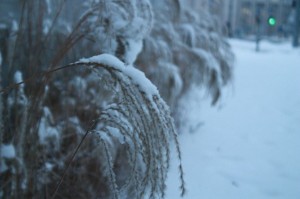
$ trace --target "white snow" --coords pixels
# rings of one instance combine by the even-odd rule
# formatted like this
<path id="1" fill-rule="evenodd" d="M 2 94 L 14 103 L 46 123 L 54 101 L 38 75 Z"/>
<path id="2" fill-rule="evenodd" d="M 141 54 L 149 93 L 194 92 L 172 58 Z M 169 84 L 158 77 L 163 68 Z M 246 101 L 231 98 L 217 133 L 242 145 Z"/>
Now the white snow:
<path id="1" fill-rule="evenodd" d="M 38 132 L 39 138 L 40 143 L 46 145 L 49 140 L 49 139 L 53 139 L 57 140 L 59 137 L 59 132 L 56 128 L 49 126 L 47 119 L 43 117 L 40 122 L 39 128 Z"/>
<path id="2" fill-rule="evenodd" d="M 187 23 L 185 24 L 181 24 L 183 25 L 179 26 L 179 30 L 183 32 L 183 41 L 192 47 L 194 47 L 196 43 L 196 36 L 194 27 L 191 24 Z"/>
<path id="3" fill-rule="evenodd" d="M 150 80 L 146 78 L 145 74 L 141 71 L 132 66 L 129 66 L 125 68 L 124 73 L 131 78 L 134 84 L 138 85 L 139 89 L 147 94 L 150 99 L 151 99 L 153 95 L 158 95 L 158 91 L 156 87 L 157 86 L 154 86 Z"/>
<path id="4" fill-rule="evenodd" d="M 52 171 L 54 167 L 54 165 L 52 163 L 46 162 L 45 165 L 46 170 L 48 171 Z"/>
<path id="5" fill-rule="evenodd" d="M 119 141 L 120 144 L 124 144 L 125 142 L 124 138 L 125 136 L 120 133 L 119 129 L 112 127 L 107 127 L 107 128 L 109 131 L 111 136 L 115 138 Z"/>
<path id="6" fill-rule="evenodd" d="M 8 170 L 9 168 L 6 163 L 5 159 L 12 159 L 16 158 L 16 152 L 14 146 L 11 144 L 2 144 L 0 147 L 0 174 Z"/>
<path id="7" fill-rule="evenodd" d="M 16 71 L 14 75 L 14 81 L 16 84 L 22 82 L 23 82 L 22 72 L 18 71 Z M 24 84 L 20 84 L 19 87 L 22 91 L 24 88 Z"/>
<path id="8" fill-rule="evenodd" d="M 22 74 L 20 71 L 16 71 L 14 75 L 14 79 L 15 83 L 19 83 L 23 81 Z"/>
<path id="9" fill-rule="evenodd" d="M 135 68 L 134 66 L 130 65 L 126 65 L 116 57 L 112 55 L 108 54 L 103 54 L 95 56 L 94 56 L 90 58 L 84 58 L 80 59 L 78 63 L 89 63 L 94 64 L 92 63 L 98 64 L 102 64 L 106 66 L 111 67 L 121 72 L 129 77 L 135 85 L 137 85 L 140 90 L 141 91 L 145 93 L 149 99 L 152 99 L 153 94 L 154 95 L 158 95 L 158 91 L 156 87 L 157 86 L 154 86 L 150 80 L 146 78 L 145 74 L 141 71 Z"/>
<path id="10" fill-rule="evenodd" d="M 78 61 L 81 63 L 96 63 L 101 64 L 112 67 L 118 70 L 122 70 L 123 67 L 124 69 L 124 63 L 116 57 L 112 55 L 108 54 L 100 54 L 102 55 L 98 55 L 88 58 L 83 58 Z"/>
<path id="11" fill-rule="evenodd" d="M 40 143 L 46 145 L 49 140 L 49 139 L 53 139 L 58 140 L 60 134 L 57 128 L 51 126 L 50 123 L 53 123 L 53 117 L 51 112 L 49 108 L 48 107 L 44 107 L 43 110 L 43 116 L 40 121 L 38 132 L 39 138 Z"/>
<path id="12" fill-rule="evenodd" d="M 16 156 L 16 154 L 14 146 L 11 144 L 4 144 L 2 145 L 1 146 L 1 157 L 9 159 L 15 158 Z"/>
<path id="13" fill-rule="evenodd" d="M 17 32 L 19 29 L 19 25 L 17 21 L 15 20 L 13 20 L 12 23 L 12 30 L 13 32 Z"/>
<path id="14" fill-rule="evenodd" d="M 232 91 L 225 96 L 222 107 L 214 108 L 210 107 L 208 99 L 200 101 L 203 95 L 200 90 L 193 89 L 183 102 L 187 120 L 183 129 L 183 133 L 180 137 L 187 190 L 186 199 L 296 199 L 300 199 L 300 63 L 300 50 L 292 48 L 290 43 L 276 44 L 265 42 L 260 43 L 261 51 L 256 54 L 254 42 L 235 40 L 229 40 L 236 56 L 234 85 Z M 176 157 L 171 164 L 171 169 L 167 183 L 167 199 L 175 199 L 180 198 L 178 174 L 176 166 Z M 192 129 L 195 133 L 188 133 Z"/>
<path id="15" fill-rule="evenodd" d="M 141 51 L 143 47 L 143 43 L 142 40 L 127 39 L 128 45 L 128 49 L 126 51 L 124 58 L 128 64 L 133 64 L 137 58 L 138 55 Z"/>
<path id="16" fill-rule="evenodd" d="M 210 53 L 202 49 L 198 48 L 194 48 L 194 52 L 198 54 L 199 56 L 205 60 L 207 67 L 212 69 L 216 70 L 217 74 L 220 74 L 221 73 L 220 68 L 220 66 L 216 58 Z"/>
<path id="17" fill-rule="evenodd" d="M 53 22 L 49 19 L 45 19 L 43 22 L 43 33 L 44 35 L 48 34 L 50 29 Z"/>

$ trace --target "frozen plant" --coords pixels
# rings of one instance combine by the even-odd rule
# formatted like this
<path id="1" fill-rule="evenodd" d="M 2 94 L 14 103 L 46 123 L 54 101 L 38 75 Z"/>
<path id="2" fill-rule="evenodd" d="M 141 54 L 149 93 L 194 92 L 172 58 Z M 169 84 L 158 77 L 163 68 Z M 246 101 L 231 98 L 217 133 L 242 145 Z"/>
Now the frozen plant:
<path id="1" fill-rule="evenodd" d="M 105 173 L 109 180 L 111 192 L 114 198 L 141 198 L 148 194 L 150 198 L 164 198 L 165 189 L 166 187 L 165 183 L 170 160 L 170 142 L 172 138 L 175 141 L 176 149 L 179 160 L 181 162 L 181 157 L 175 126 L 168 107 L 159 94 L 157 89 L 145 76 L 142 72 L 130 65 L 126 65 L 114 56 L 107 54 L 79 60 L 75 65 L 81 65 L 91 67 L 94 72 L 100 75 L 104 72 L 112 78 L 115 84 L 111 84 L 111 88 L 115 93 L 115 98 L 114 102 L 101 112 L 100 117 L 96 122 L 96 128 L 90 131 L 98 135 L 99 142 L 103 147 L 106 158 Z M 120 166 L 124 168 L 115 169 L 116 154 L 121 147 L 127 149 L 123 154 L 127 160 L 124 165 Z M 181 163 L 180 162 L 179 168 L 181 183 L 182 196 L 185 191 L 183 177 L 183 172 Z M 125 179 L 120 179 L 120 176 L 116 176 L 117 173 L 124 169 L 128 172 Z"/>

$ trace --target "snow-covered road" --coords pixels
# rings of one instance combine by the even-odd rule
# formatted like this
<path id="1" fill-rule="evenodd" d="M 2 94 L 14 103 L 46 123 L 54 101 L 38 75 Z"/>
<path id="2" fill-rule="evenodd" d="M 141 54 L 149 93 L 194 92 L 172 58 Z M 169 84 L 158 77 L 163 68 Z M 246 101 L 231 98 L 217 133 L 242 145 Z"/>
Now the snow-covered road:
<path id="1" fill-rule="evenodd" d="M 255 44 L 248 41 L 230 40 L 236 59 L 233 85 L 226 94 L 219 108 L 210 108 L 208 100 L 200 101 L 201 92 L 194 90 L 185 98 L 186 122 L 185 131 L 193 130 L 194 133 L 183 132 L 180 138 L 183 155 L 183 164 L 185 171 L 186 184 L 188 192 L 185 198 L 192 199 L 300 199 L 300 50 L 291 49 L 290 43 L 280 44 L 273 44 L 265 42 L 261 43 L 261 53 L 254 52 Z M 176 168 L 176 158 L 173 159 L 168 181 L 167 199 L 173 199 L 180 198 L 178 188 L 178 174 Z"/>

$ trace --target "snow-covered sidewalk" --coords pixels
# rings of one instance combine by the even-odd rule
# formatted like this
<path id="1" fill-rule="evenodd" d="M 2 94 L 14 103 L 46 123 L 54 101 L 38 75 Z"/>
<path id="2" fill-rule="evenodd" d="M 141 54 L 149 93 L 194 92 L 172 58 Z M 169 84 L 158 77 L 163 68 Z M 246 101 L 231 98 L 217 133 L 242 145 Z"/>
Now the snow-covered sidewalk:
<path id="1" fill-rule="evenodd" d="M 265 42 L 261 43 L 261 52 L 256 54 L 254 42 L 230 40 L 236 59 L 233 86 L 223 99 L 223 105 L 218 108 L 211 108 L 208 101 L 203 103 L 199 101 L 201 92 L 194 90 L 185 100 L 187 114 L 186 131 L 193 130 L 194 133 L 182 132 L 181 139 L 181 144 L 187 189 L 187 194 L 185 198 L 192 199 L 300 199 L 300 50 L 290 48 L 290 43 L 280 44 L 273 44 Z M 176 158 L 174 158 L 168 180 L 167 199 L 173 199 L 180 198 L 178 188 L 178 174 L 176 168 Z"/>

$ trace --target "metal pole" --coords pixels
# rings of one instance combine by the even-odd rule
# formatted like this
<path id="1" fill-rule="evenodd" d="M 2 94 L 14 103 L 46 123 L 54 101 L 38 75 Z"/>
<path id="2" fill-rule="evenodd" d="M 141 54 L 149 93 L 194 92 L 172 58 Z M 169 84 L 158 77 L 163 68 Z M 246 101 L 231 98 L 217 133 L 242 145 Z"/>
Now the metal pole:
<path id="1" fill-rule="evenodd" d="M 227 28 L 228 28 L 227 32 L 228 30 L 228 35 L 226 36 L 231 37 L 233 36 L 232 32 L 233 20 L 232 21 L 233 15 L 233 0 L 231 0 L 229 1 L 228 10 L 228 18 L 226 24 L 227 22 Z"/>
<path id="2" fill-rule="evenodd" d="M 255 0 L 254 4 L 255 12 L 254 10 L 255 16 L 255 25 L 256 31 L 255 29 L 256 33 L 256 49 L 254 49 L 258 52 L 260 50 L 259 45 L 261 38 L 261 11 L 258 3 Z"/>
<path id="3" fill-rule="evenodd" d="M 300 28 L 300 23 L 299 25 L 300 21 L 300 0 L 294 0 L 296 1 L 296 5 L 295 9 L 296 13 L 295 12 L 294 27 L 293 43 L 293 47 L 298 47 L 299 45 L 299 37 L 298 39 Z"/>

